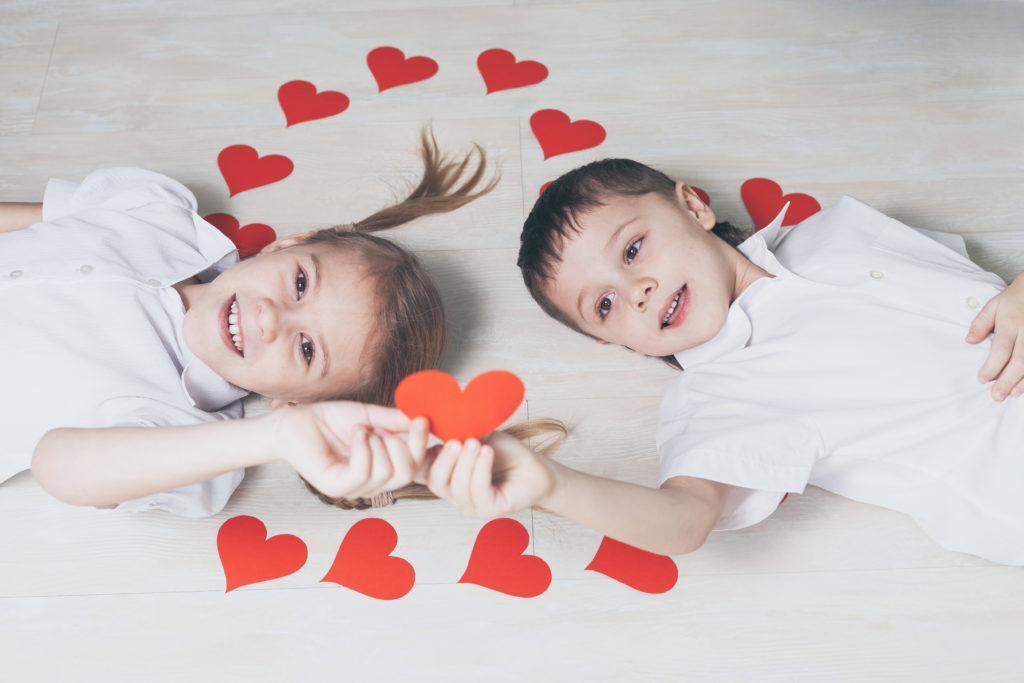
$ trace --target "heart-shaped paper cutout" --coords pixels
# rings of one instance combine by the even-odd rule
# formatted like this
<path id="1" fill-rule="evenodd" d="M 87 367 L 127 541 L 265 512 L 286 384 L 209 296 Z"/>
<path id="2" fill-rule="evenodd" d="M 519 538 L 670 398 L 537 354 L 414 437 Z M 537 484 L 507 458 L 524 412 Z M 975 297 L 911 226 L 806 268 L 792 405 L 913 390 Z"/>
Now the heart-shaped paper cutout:
<path id="1" fill-rule="evenodd" d="M 821 206 L 816 199 L 804 193 L 791 193 L 784 196 L 781 188 L 776 182 L 766 178 L 753 178 L 744 182 L 741 187 L 741 196 L 756 230 L 764 228 L 777 216 L 787 202 L 791 204 L 781 225 L 795 225 L 821 210 Z"/>
<path id="2" fill-rule="evenodd" d="M 270 226 L 260 223 L 253 223 L 240 227 L 239 221 L 232 215 L 225 213 L 215 213 L 203 217 L 206 221 L 212 224 L 233 242 L 238 250 L 240 258 L 245 258 L 260 251 L 264 247 L 276 240 L 276 233 Z"/>
<path id="3" fill-rule="evenodd" d="M 293 162 L 287 157 L 282 155 L 269 155 L 261 157 L 253 147 L 246 145 L 232 145 L 222 150 L 218 156 L 218 166 L 232 196 L 246 190 L 276 182 L 288 176 L 294 168 Z"/>
<path id="4" fill-rule="evenodd" d="M 513 414 L 523 400 L 525 390 L 522 381 L 515 375 L 506 371 L 490 371 L 473 378 L 462 391 L 457 381 L 446 373 L 436 370 L 425 370 L 410 375 L 403 379 L 395 390 L 395 404 L 410 418 L 424 416 L 430 419 L 432 433 L 442 440 L 463 440 L 483 437 L 498 427 Z"/>
<path id="5" fill-rule="evenodd" d="M 384 600 L 391 600 L 403 597 L 410 591 L 415 581 L 415 571 L 411 564 L 402 558 L 390 555 L 397 545 L 397 533 L 390 523 L 378 518 L 368 518 L 357 522 L 349 530 L 339 548 L 332 566 L 321 581 L 336 583 L 373 598 Z"/>
<path id="6" fill-rule="evenodd" d="M 477 63 L 478 69 L 485 83 L 487 94 L 503 90 L 527 86 L 541 82 L 547 77 L 548 73 L 546 66 L 539 62 L 527 60 L 517 62 L 514 55 L 509 51 L 497 48 L 484 51 L 478 57 Z"/>
<path id="7" fill-rule="evenodd" d="M 706 205 L 710 205 L 710 198 L 707 192 L 700 188 L 695 186 L 690 186 L 690 187 Z"/>
<path id="8" fill-rule="evenodd" d="M 367 56 L 367 64 L 379 87 L 379 92 L 398 86 L 425 80 L 436 74 L 438 70 L 438 65 L 434 60 L 424 56 L 417 56 L 406 58 L 402 51 L 394 47 L 384 46 L 370 51 Z"/>
<path id="9" fill-rule="evenodd" d="M 224 522 L 218 531 L 217 546 L 226 581 L 226 593 L 241 586 L 282 577 L 298 571 L 307 561 L 307 549 L 305 543 L 296 536 L 285 534 L 267 538 L 267 529 L 263 522 L 252 516 L 236 516 Z"/>
<path id="10" fill-rule="evenodd" d="M 597 146 L 605 139 L 606 133 L 603 127 L 594 121 L 586 120 L 571 121 L 568 115 L 557 109 L 544 109 L 533 114 L 530 119 L 530 126 L 543 151 L 545 159 L 558 155 L 590 148 Z"/>
<path id="11" fill-rule="evenodd" d="M 676 584 L 678 577 L 678 568 L 670 557 L 645 551 L 607 537 L 604 537 L 594 557 L 586 568 L 603 574 L 637 590 L 648 593 L 665 593 Z"/>
<path id="12" fill-rule="evenodd" d="M 544 592 L 551 583 L 552 576 L 549 566 L 539 557 L 522 554 L 529 544 L 529 534 L 522 524 L 513 519 L 503 518 L 490 521 L 478 533 L 467 567 L 459 582 L 470 583 L 516 597 L 534 597 Z"/>
<path id="13" fill-rule="evenodd" d="M 336 115 L 348 108 L 350 102 L 348 97 L 343 93 L 336 91 L 323 91 L 318 93 L 314 84 L 303 80 L 294 80 L 281 85 L 278 91 L 278 99 L 288 126 L 303 122 L 324 118 Z"/>

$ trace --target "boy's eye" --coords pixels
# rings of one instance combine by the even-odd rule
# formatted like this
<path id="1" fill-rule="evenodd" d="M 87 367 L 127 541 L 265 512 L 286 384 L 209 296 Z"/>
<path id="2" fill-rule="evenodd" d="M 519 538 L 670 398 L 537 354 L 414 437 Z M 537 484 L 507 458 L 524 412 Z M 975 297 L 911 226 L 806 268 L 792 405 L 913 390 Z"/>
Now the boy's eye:
<path id="1" fill-rule="evenodd" d="M 307 337 L 303 336 L 301 338 L 301 348 L 302 354 L 306 361 L 307 366 L 311 364 L 314 354 L 314 348 L 312 342 Z"/>
<path id="2" fill-rule="evenodd" d="M 306 275 L 302 269 L 299 269 L 297 274 L 295 283 L 298 294 L 298 298 L 302 299 L 301 298 L 304 293 L 306 289 L 307 283 Z"/>
<path id="3" fill-rule="evenodd" d="M 627 264 L 631 263 L 632 261 L 638 254 L 643 238 L 638 238 L 629 244 L 625 252 L 625 260 Z"/>
<path id="4" fill-rule="evenodd" d="M 599 300 L 597 308 L 598 318 L 603 319 L 607 315 L 611 308 L 614 300 L 614 294 L 609 294 L 604 296 Z"/>

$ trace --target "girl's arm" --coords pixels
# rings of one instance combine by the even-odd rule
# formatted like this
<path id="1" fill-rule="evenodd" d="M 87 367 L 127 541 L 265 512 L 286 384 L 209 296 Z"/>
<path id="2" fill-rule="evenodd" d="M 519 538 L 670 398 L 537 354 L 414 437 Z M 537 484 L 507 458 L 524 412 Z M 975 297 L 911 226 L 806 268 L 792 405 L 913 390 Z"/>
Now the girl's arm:
<path id="1" fill-rule="evenodd" d="M 173 427 L 65 428 L 51 430 L 38 443 L 33 456 L 32 470 L 39 483 L 56 498 L 75 505 L 103 505 L 127 501 L 210 479 L 230 471 L 279 459 L 287 460 L 314 488 L 331 497 L 366 497 L 407 484 L 425 455 L 429 423 L 424 419 L 410 422 L 400 411 L 350 402 L 328 402 L 282 409 L 261 417 Z M 408 431 L 408 445 L 395 434 Z"/>
<path id="2" fill-rule="evenodd" d="M 26 228 L 42 220 L 42 203 L 0 202 L 0 233 L 11 232 Z"/>
<path id="3" fill-rule="evenodd" d="M 676 477 L 668 480 L 659 490 L 579 472 L 538 454 L 515 438 L 496 432 L 484 446 L 472 439 L 465 443 L 451 442 L 429 454 L 417 478 L 439 496 L 451 501 L 466 515 L 472 517 L 491 517 L 509 514 L 535 505 L 579 522 L 615 539 L 648 551 L 670 555 L 691 552 L 701 547 L 721 515 L 728 490 L 728 485 L 690 477 Z"/>

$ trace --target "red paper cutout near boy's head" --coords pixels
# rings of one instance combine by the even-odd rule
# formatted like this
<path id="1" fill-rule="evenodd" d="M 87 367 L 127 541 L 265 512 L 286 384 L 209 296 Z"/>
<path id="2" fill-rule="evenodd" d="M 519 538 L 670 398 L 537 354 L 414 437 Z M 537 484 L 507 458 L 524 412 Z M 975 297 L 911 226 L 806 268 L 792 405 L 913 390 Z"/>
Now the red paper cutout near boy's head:
<path id="1" fill-rule="evenodd" d="M 318 93 L 314 84 L 304 80 L 294 80 L 281 85 L 278 91 L 278 99 L 282 110 L 285 115 L 287 128 L 298 123 L 325 118 L 336 115 L 346 110 L 350 103 L 349 99 L 344 93 L 326 90 Z"/>
<path id="2" fill-rule="evenodd" d="M 243 191 L 276 182 L 288 176 L 294 168 L 294 164 L 288 157 L 281 155 L 269 155 L 261 157 L 253 147 L 246 145 L 233 145 L 223 149 L 218 156 L 218 166 L 227 184 L 231 197 Z"/>
<path id="3" fill-rule="evenodd" d="M 642 550 L 608 537 L 604 537 L 598 550 L 586 569 L 599 572 L 635 589 L 647 593 L 665 593 L 676 584 L 678 577 L 678 569 L 672 558 Z"/>
<path id="4" fill-rule="evenodd" d="M 391 600 L 403 597 L 411 590 L 415 581 L 415 571 L 411 564 L 402 558 L 390 555 L 397 545 L 397 534 L 394 528 L 383 519 L 371 518 L 359 521 L 350 528 L 339 548 L 332 566 L 321 581 L 336 583 L 373 598 L 384 600 Z"/>
<path id="5" fill-rule="evenodd" d="M 205 220 L 213 225 L 233 242 L 238 250 L 240 258 L 245 258 L 258 252 L 276 240 L 276 233 L 270 226 L 260 223 L 251 223 L 240 227 L 239 221 L 232 215 L 225 213 L 214 213 L 204 217 Z"/>
<path id="6" fill-rule="evenodd" d="M 778 215 L 787 202 L 791 203 L 782 224 L 787 225 L 795 225 L 821 210 L 820 203 L 814 198 L 804 193 L 791 193 L 784 196 L 781 188 L 776 182 L 766 178 L 753 178 L 744 182 L 741 187 L 741 196 L 756 230 L 764 228 Z"/>
<path id="7" fill-rule="evenodd" d="M 367 56 L 367 64 L 378 85 L 379 92 L 398 86 L 425 80 L 436 74 L 438 70 L 437 62 L 430 58 L 423 56 L 406 57 L 400 49 L 388 46 L 382 46 L 370 51 Z"/>
<path id="8" fill-rule="evenodd" d="M 525 396 L 523 383 L 516 375 L 505 371 L 492 371 L 481 374 L 468 383 L 465 390 L 461 390 L 457 381 L 445 372 L 434 370 L 426 370 L 407 376 L 395 390 L 395 404 L 410 418 L 424 416 L 430 419 L 432 433 L 442 440 L 461 440 L 483 437 L 498 427 L 515 412 Z"/>
<path id="9" fill-rule="evenodd" d="M 487 94 L 503 90 L 527 86 L 541 82 L 548 76 L 548 68 L 540 62 L 526 60 L 517 62 L 512 52 L 502 49 L 496 48 L 484 51 L 478 56 L 477 63 L 478 69 L 485 83 Z"/>
<path id="10" fill-rule="evenodd" d="M 545 159 L 558 155 L 586 149 L 597 146 L 605 139 L 606 133 L 604 128 L 598 123 L 588 120 L 571 121 L 568 115 L 557 109 L 546 109 L 535 112 L 530 119 L 530 126 L 543 151 Z"/>
<path id="11" fill-rule="evenodd" d="M 284 534 L 267 538 L 267 528 L 259 519 L 249 516 L 237 516 L 224 522 L 218 531 L 217 546 L 226 581 L 226 593 L 241 586 L 282 577 L 298 571 L 307 561 L 307 549 L 305 543 L 296 536 Z"/>
<path id="12" fill-rule="evenodd" d="M 529 534 L 522 524 L 513 519 L 501 518 L 487 523 L 479 532 L 466 569 L 458 583 L 470 583 L 516 597 L 535 597 L 546 591 L 552 580 L 550 568 L 545 561 L 536 556 L 522 554 L 529 544 Z"/>

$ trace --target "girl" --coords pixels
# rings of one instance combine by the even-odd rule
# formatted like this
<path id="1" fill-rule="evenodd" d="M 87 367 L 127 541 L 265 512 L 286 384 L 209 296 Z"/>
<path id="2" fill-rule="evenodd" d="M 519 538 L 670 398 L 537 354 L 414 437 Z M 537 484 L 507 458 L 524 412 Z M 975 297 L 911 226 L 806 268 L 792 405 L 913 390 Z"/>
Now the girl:
<path id="1" fill-rule="evenodd" d="M 232 242 L 196 214 L 196 199 L 183 185 L 164 176 L 137 169 L 112 168 L 93 172 L 80 184 L 51 180 L 42 203 L 0 205 L 0 369 L 4 390 L 0 406 L 5 426 L 0 437 L 0 482 L 31 466 L 38 483 L 59 499 L 78 505 L 114 506 L 129 510 L 163 509 L 190 517 L 217 513 L 240 482 L 244 467 L 284 458 L 326 499 L 363 498 L 406 484 L 423 456 L 427 437 L 426 420 L 411 422 L 395 409 L 366 406 L 362 402 L 389 404 L 397 381 L 412 371 L 437 366 L 444 345 L 445 321 L 439 293 L 414 256 L 397 245 L 370 234 L 431 213 L 451 211 L 494 188 L 497 176 L 485 182 L 486 160 L 481 148 L 455 163 L 442 158 L 431 132 L 422 132 L 423 178 L 406 200 L 353 224 L 281 239 L 240 264 Z M 272 397 L 272 407 L 291 406 L 256 419 L 241 420 L 241 398 L 253 391 Z M 408 444 L 396 434 L 409 432 Z"/>
<path id="2" fill-rule="evenodd" d="M 663 398 L 657 431 L 662 486 L 657 490 L 587 475 L 540 457 L 514 440 L 496 434 L 486 445 L 450 443 L 428 458 L 424 482 L 472 516 L 500 516 L 535 504 L 572 518 L 620 540 L 654 552 L 676 554 L 698 549 L 713 529 L 738 529 L 765 519 L 788 492 L 800 492 L 809 483 L 858 500 L 909 513 L 941 545 L 1008 564 L 1024 564 L 1024 457 L 1024 403 L 1003 400 L 1024 390 L 1024 275 L 1009 286 L 969 261 L 960 237 L 914 230 L 848 197 L 794 227 L 781 227 L 785 211 L 771 225 L 739 244 L 735 229 L 721 222 L 691 188 L 637 162 L 609 159 L 575 170 L 555 181 L 538 200 L 523 228 L 519 261 L 527 288 L 546 312 L 585 335 L 669 361 L 684 369 Z"/>

